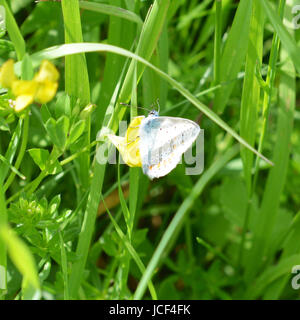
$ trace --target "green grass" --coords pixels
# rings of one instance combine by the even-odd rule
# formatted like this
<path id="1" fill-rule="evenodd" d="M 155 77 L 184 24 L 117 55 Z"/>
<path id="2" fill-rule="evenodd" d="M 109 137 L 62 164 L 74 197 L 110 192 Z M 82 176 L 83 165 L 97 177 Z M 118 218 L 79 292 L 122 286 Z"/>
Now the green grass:
<path id="1" fill-rule="evenodd" d="M 17 114 L 6 107 L 7 92 L 1 89 L 0 104 L 0 299 L 66 299 L 299 299 L 299 292 L 291 287 L 292 267 L 300 263 L 299 236 L 300 181 L 299 114 L 296 110 L 300 68 L 299 48 L 300 32 L 285 26 L 292 20 L 291 8 L 297 1 L 234 0 L 178 1 L 161 0 L 135 1 L 116 0 L 96 1 L 63 0 L 59 2 L 46 1 L 24 5 L 16 0 L 0 1 L 7 11 L 7 29 L 0 38 L 0 65 L 10 58 L 15 60 L 15 73 L 23 80 L 31 79 L 43 59 L 51 60 L 60 72 L 59 87 L 55 98 L 45 105 L 32 104 L 24 112 Z M 111 152 L 111 146 L 103 143 L 104 134 L 109 130 L 118 133 L 120 121 L 128 121 L 137 115 L 146 114 L 139 106 L 149 108 L 159 98 L 162 115 L 188 118 L 197 122 L 205 130 L 204 145 L 205 168 L 201 175 L 186 175 L 184 162 L 164 177 L 150 181 L 139 168 L 129 168 L 121 163 L 117 152 L 115 165 L 98 163 L 95 156 L 104 148 Z M 119 103 L 129 103 L 132 108 L 124 107 Z"/>

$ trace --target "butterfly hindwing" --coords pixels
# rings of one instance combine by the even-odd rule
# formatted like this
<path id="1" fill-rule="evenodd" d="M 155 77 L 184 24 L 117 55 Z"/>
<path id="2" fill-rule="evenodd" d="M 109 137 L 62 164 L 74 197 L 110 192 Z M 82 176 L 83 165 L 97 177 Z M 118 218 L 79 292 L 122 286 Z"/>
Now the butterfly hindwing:
<path id="1" fill-rule="evenodd" d="M 186 119 L 174 117 L 165 117 L 149 116 L 142 120 L 140 128 L 140 150 L 143 172 L 148 175 L 150 179 L 157 178 L 165 175 L 175 168 L 180 161 L 183 153 L 190 147 L 197 137 L 200 131 L 199 126 L 193 121 Z"/>

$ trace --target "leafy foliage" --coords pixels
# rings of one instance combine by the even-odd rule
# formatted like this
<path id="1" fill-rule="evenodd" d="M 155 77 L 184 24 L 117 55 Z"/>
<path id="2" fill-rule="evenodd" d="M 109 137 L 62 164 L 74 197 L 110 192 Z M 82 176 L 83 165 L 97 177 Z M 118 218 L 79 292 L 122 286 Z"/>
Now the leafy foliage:
<path id="1" fill-rule="evenodd" d="M 299 111 L 296 106 L 299 89 L 299 31 L 286 26 L 294 17 L 291 10 L 296 1 L 239 0 L 172 1 L 166 0 L 128 1 L 124 0 L 88 1 L 64 0 L 60 2 L 0 0 L 7 12 L 7 24 L 0 34 L 0 65 L 11 58 L 15 60 L 15 73 L 23 80 L 31 79 L 43 60 L 51 60 L 60 72 L 58 93 L 53 100 L 41 105 L 36 102 L 18 114 L 13 109 L 14 94 L 11 89 L 0 88 L 0 272 L 0 296 L 4 299 L 284 299 L 299 299 L 299 292 L 291 287 L 292 267 L 300 264 L 299 234 L 300 182 Z M 151 182 L 138 168 L 98 163 L 96 154 L 103 146 L 103 136 L 108 130 L 117 133 L 121 119 L 129 122 L 133 116 L 145 112 L 136 105 L 149 108 L 159 97 L 162 115 L 188 118 L 198 122 L 205 131 L 204 147 L 205 167 L 201 175 L 186 175 L 186 163 L 180 164 L 167 176 Z M 127 108 L 119 103 L 130 103 L 133 108 Z"/>

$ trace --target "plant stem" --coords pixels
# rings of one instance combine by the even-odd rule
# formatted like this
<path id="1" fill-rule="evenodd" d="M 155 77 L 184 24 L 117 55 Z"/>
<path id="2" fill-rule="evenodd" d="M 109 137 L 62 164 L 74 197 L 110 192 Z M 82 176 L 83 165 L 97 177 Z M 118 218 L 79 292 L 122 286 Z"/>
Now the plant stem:
<path id="1" fill-rule="evenodd" d="M 29 130 L 29 113 L 27 112 L 24 119 L 23 131 L 21 145 L 19 153 L 15 164 L 14 167 L 18 170 L 20 166 L 24 156 L 27 146 Z M 16 173 L 12 171 L 3 187 L 4 188 L 4 192 L 7 191 L 7 190 L 13 181 L 15 177 Z"/>

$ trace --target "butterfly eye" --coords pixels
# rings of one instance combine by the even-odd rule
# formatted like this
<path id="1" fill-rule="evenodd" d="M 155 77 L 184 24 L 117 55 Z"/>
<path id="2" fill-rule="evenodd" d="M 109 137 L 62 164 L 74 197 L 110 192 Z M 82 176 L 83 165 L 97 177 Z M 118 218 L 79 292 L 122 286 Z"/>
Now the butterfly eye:
<path id="1" fill-rule="evenodd" d="M 160 114 L 155 110 L 151 110 L 148 115 L 151 116 L 157 116 Z"/>

